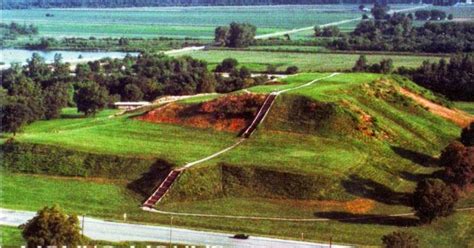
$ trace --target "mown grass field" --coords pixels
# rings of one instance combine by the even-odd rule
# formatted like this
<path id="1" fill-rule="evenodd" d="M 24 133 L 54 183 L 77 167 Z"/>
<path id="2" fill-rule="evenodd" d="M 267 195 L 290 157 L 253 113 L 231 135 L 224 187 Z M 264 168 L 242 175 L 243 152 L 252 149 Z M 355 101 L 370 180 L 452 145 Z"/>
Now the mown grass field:
<path id="1" fill-rule="evenodd" d="M 44 206 L 57 203 L 69 213 L 83 214 L 119 221 L 125 211 L 130 221 L 141 222 L 166 225 L 169 221 L 169 216 L 140 211 L 138 207 L 139 202 L 116 183 L 108 181 L 72 178 L 65 178 L 2 173 L 2 189 L 5 195 L 0 207 L 35 211 Z M 217 230 L 233 233 L 245 232 L 254 235 L 264 235 L 299 240 L 303 231 L 306 240 L 328 242 L 331 237 L 333 242 L 340 243 L 372 245 L 380 245 L 380 237 L 402 227 L 386 224 L 341 222 L 336 221 L 324 222 L 294 222 L 238 220 L 190 217 L 175 216 L 173 221 L 176 225 L 191 228 Z M 226 198 L 197 202 L 181 202 L 169 206 L 176 210 L 187 211 L 191 208 L 194 212 L 229 213 L 235 215 L 247 214 L 240 210 L 248 208 L 248 214 L 270 215 L 303 217 L 308 216 L 323 209 L 336 209 L 329 201 L 327 205 L 314 205 L 291 201 L 271 201 L 267 199 Z M 474 217 L 468 212 L 460 212 L 448 218 L 442 219 L 427 226 L 402 228 L 416 234 L 419 238 L 423 247 L 465 247 L 470 245 L 474 239 L 473 234 L 468 230 L 474 223 Z M 20 241 L 18 232 L 15 228 L 7 227 L 1 227 L 1 231 L 7 233 L 5 240 L 10 240 L 16 246 Z M 106 204 L 102 198 L 94 193 L 98 191 L 107 192 L 108 201 L 117 201 L 112 207 L 100 206 Z M 28 189 L 33 183 L 42 186 L 37 188 L 37 196 L 31 197 L 32 193 Z M 70 203 L 70 195 L 75 195 L 74 203 Z M 26 195 L 25 200 L 18 199 L 18 195 Z M 59 193 L 58 188 L 63 189 Z"/>
<path id="2" fill-rule="evenodd" d="M 26 127 L 23 133 L 17 135 L 16 139 L 21 142 L 26 142 L 58 146 L 69 149 L 75 149 L 86 152 L 112 154 L 117 155 L 160 158 L 165 158 L 169 161 L 179 165 L 202 158 L 203 154 L 211 154 L 222 149 L 236 140 L 235 134 L 229 133 L 163 124 L 153 124 L 135 120 L 127 116 L 108 118 L 117 110 L 109 110 L 103 111 L 95 117 L 85 118 L 74 109 L 64 109 L 62 118 L 50 121 L 38 121 Z"/>
<path id="3" fill-rule="evenodd" d="M 212 38 L 215 26 L 226 25 L 233 21 L 251 23 L 257 26 L 259 35 L 283 30 L 310 26 L 354 18 L 360 16 L 356 5 L 336 5 L 286 6 L 243 6 L 221 7 L 179 7 L 145 8 L 101 9 L 56 9 L 10 10 L 2 11 L 2 18 L 4 22 L 15 21 L 21 23 L 33 23 L 39 27 L 40 35 L 55 36 L 93 36 L 102 37 L 106 36 L 151 37 L 163 36 L 172 37 L 189 37 Z M 46 13 L 54 14 L 54 17 L 45 17 Z"/>
<path id="4" fill-rule="evenodd" d="M 279 71 L 284 71 L 289 66 L 298 66 L 301 71 L 310 72 L 348 70 L 351 69 L 360 55 L 355 54 L 303 53 L 279 52 L 248 51 L 224 50 L 210 50 L 208 51 L 198 51 L 187 53 L 186 54 L 198 59 L 206 60 L 212 69 L 225 58 L 233 58 L 237 59 L 241 66 L 245 66 L 254 71 L 265 71 L 268 65 L 275 65 Z M 408 67 L 417 67 L 421 65 L 424 60 L 434 61 L 438 61 L 441 57 L 414 56 L 404 55 L 366 55 L 367 59 L 369 63 L 377 63 L 381 60 L 391 58 L 395 67 L 403 66 Z"/>
<path id="5" fill-rule="evenodd" d="M 410 193 L 419 179 L 430 175 L 436 168 L 428 167 L 419 157 L 434 157 L 451 140 L 459 136 L 459 128 L 450 122 L 434 115 L 410 101 L 397 98 L 391 86 L 402 86 L 435 101 L 434 95 L 407 81 L 374 80 L 385 77 L 377 74 L 353 74 L 342 74 L 322 80 L 306 88 L 287 92 L 277 98 L 273 111 L 252 137 L 234 150 L 197 167 L 201 173 L 185 172 L 171 192 L 195 191 L 203 193 L 213 181 L 206 177 L 205 171 L 220 162 L 230 163 L 242 168 L 257 168 L 280 172 L 287 172 L 319 177 L 330 184 L 322 186 L 318 196 L 311 199 L 273 199 L 242 195 L 238 196 L 230 195 L 209 199 L 174 201 L 170 198 L 156 207 L 163 210 L 183 212 L 304 218 L 319 218 L 329 213 L 350 216 L 357 214 L 372 216 L 410 212 L 411 208 L 391 197 Z M 59 120 L 37 122 L 30 125 L 16 138 L 23 142 L 35 142 L 100 153 L 140 156 L 156 156 L 179 162 L 202 158 L 235 142 L 235 134 L 169 125 L 141 123 L 124 117 L 107 118 L 116 111 L 110 110 L 104 111 L 94 118 L 80 118 L 73 109 L 67 109 Z M 469 247 L 474 240 L 473 233 L 469 231 L 474 224 L 473 214 L 461 212 L 426 226 L 412 226 L 413 218 L 405 217 L 386 222 L 380 220 L 311 222 L 290 222 L 255 220 L 226 220 L 197 217 L 175 217 L 174 222 L 179 226 L 217 230 L 233 233 L 246 233 L 299 239 L 304 232 L 305 239 L 326 242 L 331 238 L 338 243 L 380 245 L 380 236 L 403 227 L 417 235 L 423 247 Z M 117 220 L 126 212 L 131 221 L 168 224 L 169 216 L 140 211 L 138 207 L 144 197 L 127 189 L 127 181 L 98 178 L 71 178 L 1 173 L 3 198 L 0 207 L 17 209 L 34 210 L 57 202 L 69 212 Z M 294 98 L 302 96 L 321 102 L 332 102 L 344 107 L 358 119 L 357 111 L 362 111 L 376 120 L 371 128 L 378 132 L 372 137 L 347 128 L 346 117 L 347 113 L 339 109 L 334 118 L 328 120 L 329 125 L 314 129 L 300 129 L 307 124 L 294 122 L 285 115 L 285 109 L 293 104 Z M 329 75 L 329 73 L 306 73 L 283 79 L 284 84 L 259 86 L 248 89 L 253 92 L 264 93 L 297 86 Z M 457 204 L 461 207 L 474 205 L 472 193 Z M 188 99 L 187 103 L 208 99 Z M 358 200 L 363 200 L 363 204 L 351 206 Z M 186 175 L 197 175 L 186 180 Z"/>
<path id="6" fill-rule="evenodd" d="M 455 102 L 455 107 L 466 112 L 471 114 L 474 115 L 474 103 L 472 102 Z"/>

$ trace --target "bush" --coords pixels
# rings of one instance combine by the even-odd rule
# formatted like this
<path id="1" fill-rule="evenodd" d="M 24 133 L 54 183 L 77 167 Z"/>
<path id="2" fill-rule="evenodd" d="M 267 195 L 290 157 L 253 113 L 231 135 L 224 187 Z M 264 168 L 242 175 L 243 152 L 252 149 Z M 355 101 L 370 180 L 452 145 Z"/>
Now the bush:
<path id="1" fill-rule="evenodd" d="M 336 37 L 340 35 L 340 31 L 338 27 L 336 26 L 329 26 L 324 28 L 323 27 L 322 36 L 325 37 Z"/>
<path id="2" fill-rule="evenodd" d="M 268 65 L 267 66 L 266 73 L 273 74 L 275 74 L 277 71 L 277 66 L 273 65 L 274 64 L 270 64 Z"/>
<path id="3" fill-rule="evenodd" d="M 466 146 L 474 146 L 474 121 L 473 121 L 466 127 L 462 129 L 461 135 L 460 139 L 462 143 Z"/>
<path id="4" fill-rule="evenodd" d="M 237 60 L 233 58 L 225 58 L 221 63 L 216 66 L 215 72 L 231 72 L 235 70 L 238 65 L 239 64 Z"/>
<path id="5" fill-rule="evenodd" d="M 396 231 L 394 232 L 386 235 L 382 237 L 383 247 L 388 248 L 415 248 L 419 247 L 418 242 L 419 242 L 417 238 L 413 235 L 409 233 L 401 231 Z"/>
<path id="6" fill-rule="evenodd" d="M 474 178 L 474 147 L 465 147 L 461 153 L 455 154 L 457 155 L 453 162 L 446 167 L 444 171 L 444 177 L 447 182 L 450 183 L 456 187 L 456 189 L 464 189 L 468 188 L 471 184 Z"/>
<path id="7" fill-rule="evenodd" d="M 72 247 L 80 244 L 82 240 L 80 232 L 79 221 L 76 215 L 67 216 L 57 205 L 52 207 L 45 207 L 37 212 L 36 216 L 20 227 L 23 229 L 22 234 L 23 238 L 26 240 L 28 247 L 37 247 L 58 246 L 56 247 L 68 246 Z"/>
<path id="8" fill-rule="evenodd" d="M 414 193 L 413 198 L 413 203 L 415 214 L 419 218 L 422 223 L 430 223 L 434 220 L 440 217 L 445 217 L 450 215 L 454 210 L 454 206 L 457 201 L 457 197 L 453 189 L 440 180 L 436 179 L 426 179 L 419 182 Z"/>
<path id="9" fill-rule="evenodd" d="M 294 74 L 298 73 L 299 69 L 297 66 L 289 66 L 288 68 L 287 66 L 286 73 L 287 74 Z"/>

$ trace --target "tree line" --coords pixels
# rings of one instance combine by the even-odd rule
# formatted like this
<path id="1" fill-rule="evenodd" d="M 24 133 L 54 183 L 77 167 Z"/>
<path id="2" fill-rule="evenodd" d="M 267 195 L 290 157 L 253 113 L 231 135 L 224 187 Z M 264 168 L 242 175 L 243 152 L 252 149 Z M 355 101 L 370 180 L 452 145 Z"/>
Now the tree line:
<path id="1" fill-rule="evenodd" d="M 448 61 L 444 58 L 437 62 L 430 63 L 429 61 L 424 61 L 420 67 L 412 69 L 402 67 L 397 70 L 397 73 L 408 77 L 418 84 L 435 92 L 442 94 L 452 100 L 470 101 L 474 101 L 474 54 L 465 54 L 463 55 L 454 55 Z"/>
<path id="2" fill-rule="evenodd" d="M 232 59 L 227 59 L 217 66 L 216 73 L 209 71 L 206 62 L 186 56 L 175 58 L 160 54 L 141 53 L 138 57 L 128 55 L 122 59 L 112 59 L 108 58 L 77 65 L 73 74 L 70 70 L 70 64 L 62 62 L 62 57 L 58 53 L 52 64 L 47 64 L 42 57 L 35 52 L 24 67 L 14 63 L 10 69 L 2 71 L 2 80 L 0 89 L 2 114 L 2 131 L 17 133 L 25 125 L 37 120 L 58 118 L 61 113 L 61 109 L 67 106 L 76 106 L 79 112 L 83 112 L 86 116 L 93 115 L 102 109 L 119 101 L 151 101 L 162 95 L 185 95 L 214 92 L 228 92 L 263 83 L 268 79 L 264 76 L 258 77 L 252 77 L 250 70 L 244 67 L 237 68 L 238 62 Z M 227 77 L 221 76 L 222 71 L 229 73 Z"/>
<path id="3" fill-rule="evenodd" d="M 474 23 L 470 22 L 443 22 L 439 23 L 431 22 L 427 22 L 421 27 L 413 26 L 414 14 L 395 13 L 390 16 L 383 16 L 373 20 L 365 20 L 361 22 L 356 26 L 355 30 L 347 35 L 328 44 L 328 47 L 340 50 L 355 50 L 378 51 L 408 51 L 415 52 L 446 53 L 474 52 Z"/>
<path id="4" fill-rule="evenodd" d="M 11 24 L 4 23 L 0 23 L 1 37 L 3 39 L 15 40 L 18 36 L 38 35 L 38 27 L 32 24 L 28 25 L 26 24 L 22 24 L 24 25 L 14 22 L 9 23 Z"/>

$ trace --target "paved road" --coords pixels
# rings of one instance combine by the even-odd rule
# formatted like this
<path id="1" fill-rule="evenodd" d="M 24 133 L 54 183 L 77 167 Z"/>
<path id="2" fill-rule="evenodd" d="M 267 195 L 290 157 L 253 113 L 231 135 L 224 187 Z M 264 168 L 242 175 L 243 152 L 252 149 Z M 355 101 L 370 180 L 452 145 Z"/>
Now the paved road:
<path id="1" fill-rule="evenodd" d="M 309 26 L 311 27 L 306 27 L 295 29 L 277 32 L 268 34 L 260 35 L 255 36 L 255 39 L 265 39 L 273 37 L 283 36 L 283 35 L 296 33 L 304 31 L 313 30 L 315 26 Z M 330 26 L 335 26 L 343 24 L 361 20 L 361 17 L 357 17 L 359 18 L 348 19 L 340 21 L 333 22 L 325 24 L 320 25 L 318 26 L 322 28 Z M 415 10 L 423 8 L 425 8 L 429 5 L 420 5 L 422 6 L 417 6 L 415 7 L 397 10 L 390 10 L 387 14 L 392 14 L 396 12 L 406 12 Z"/>
<path id="2" fill-rule="evenodd" d="M 239 240 L 231 238 L 232 234 L 198 231 L 179 228 L 173 228 L 171 232 L 173 242 L 177 243 L 199 245 L 205 245 L 227 247 L 283 247 L 306 248 L 317 248 L 330 247 L 326 244 L 320 244 L 307 242 L 258 237 L 251 237 L 246 240 Z M 133 224 L 119 223 L 91 218 L 86 217 L 84 224 L 84 234 L 89 237 L 96 240 L 116 241 L 142 241 L 169 242 L 170 238 L 170 230 L 169 226 L 156 226 Z M 35 212 L 27 211 L 11 210 L 0 208 L 0 225 L 17 226 L 24 223 L 35 215 Z M 332 247 L 338 248 L 347 247 L 349 246 L 332 245 Z"/>

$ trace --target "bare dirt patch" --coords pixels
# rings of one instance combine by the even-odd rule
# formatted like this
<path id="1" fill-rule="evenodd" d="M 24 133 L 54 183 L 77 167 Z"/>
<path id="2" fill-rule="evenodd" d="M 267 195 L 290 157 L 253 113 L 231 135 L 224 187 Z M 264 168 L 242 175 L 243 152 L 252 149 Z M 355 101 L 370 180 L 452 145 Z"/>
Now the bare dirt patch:
<path id="1" fill-rule="evenodd" d="M 435 114 L 451 121 L 458 125 L 458 126 L 463 127 L 467 126 L 470 122 L 474 121 L 474 116 L 471 115 L 465 112 L 461 111 L 457 109 L 451 109 L 435 103 L 424 98 L 404 88 L 400 88 L 400 93 L 404 95 L 409 97 L 419 104 L 426 108 L 431 112 Z"/>
<path id="2" fill-rule="evenodd" d="M 231 95 L 219 98 L 211 101 L 195 104 L 189 104 L 171 103 L 156 109 L 150 111 L 136 118 L 139 120 L 156 123 L 166 123 L 183 125 L 201 128 L 211 128 L 222 131 L 238 132 L 248 126 L 267 96 L 258 94 L 242 94 L 240 95 Z"/>
<path id="3" fill-rule="evenodd" d="M 293 206 L 299 208 L 307 208 L 314 209 L 320 211 L 341 211 L 348 212 L 354 214 L 362 214 L 367 213 L 372 210 L 375 206 L 375 202 L 373 200 L 362 198 L 358 198 L 350 201 L 322 200 L 270 200 L 273 202 Z"/>

